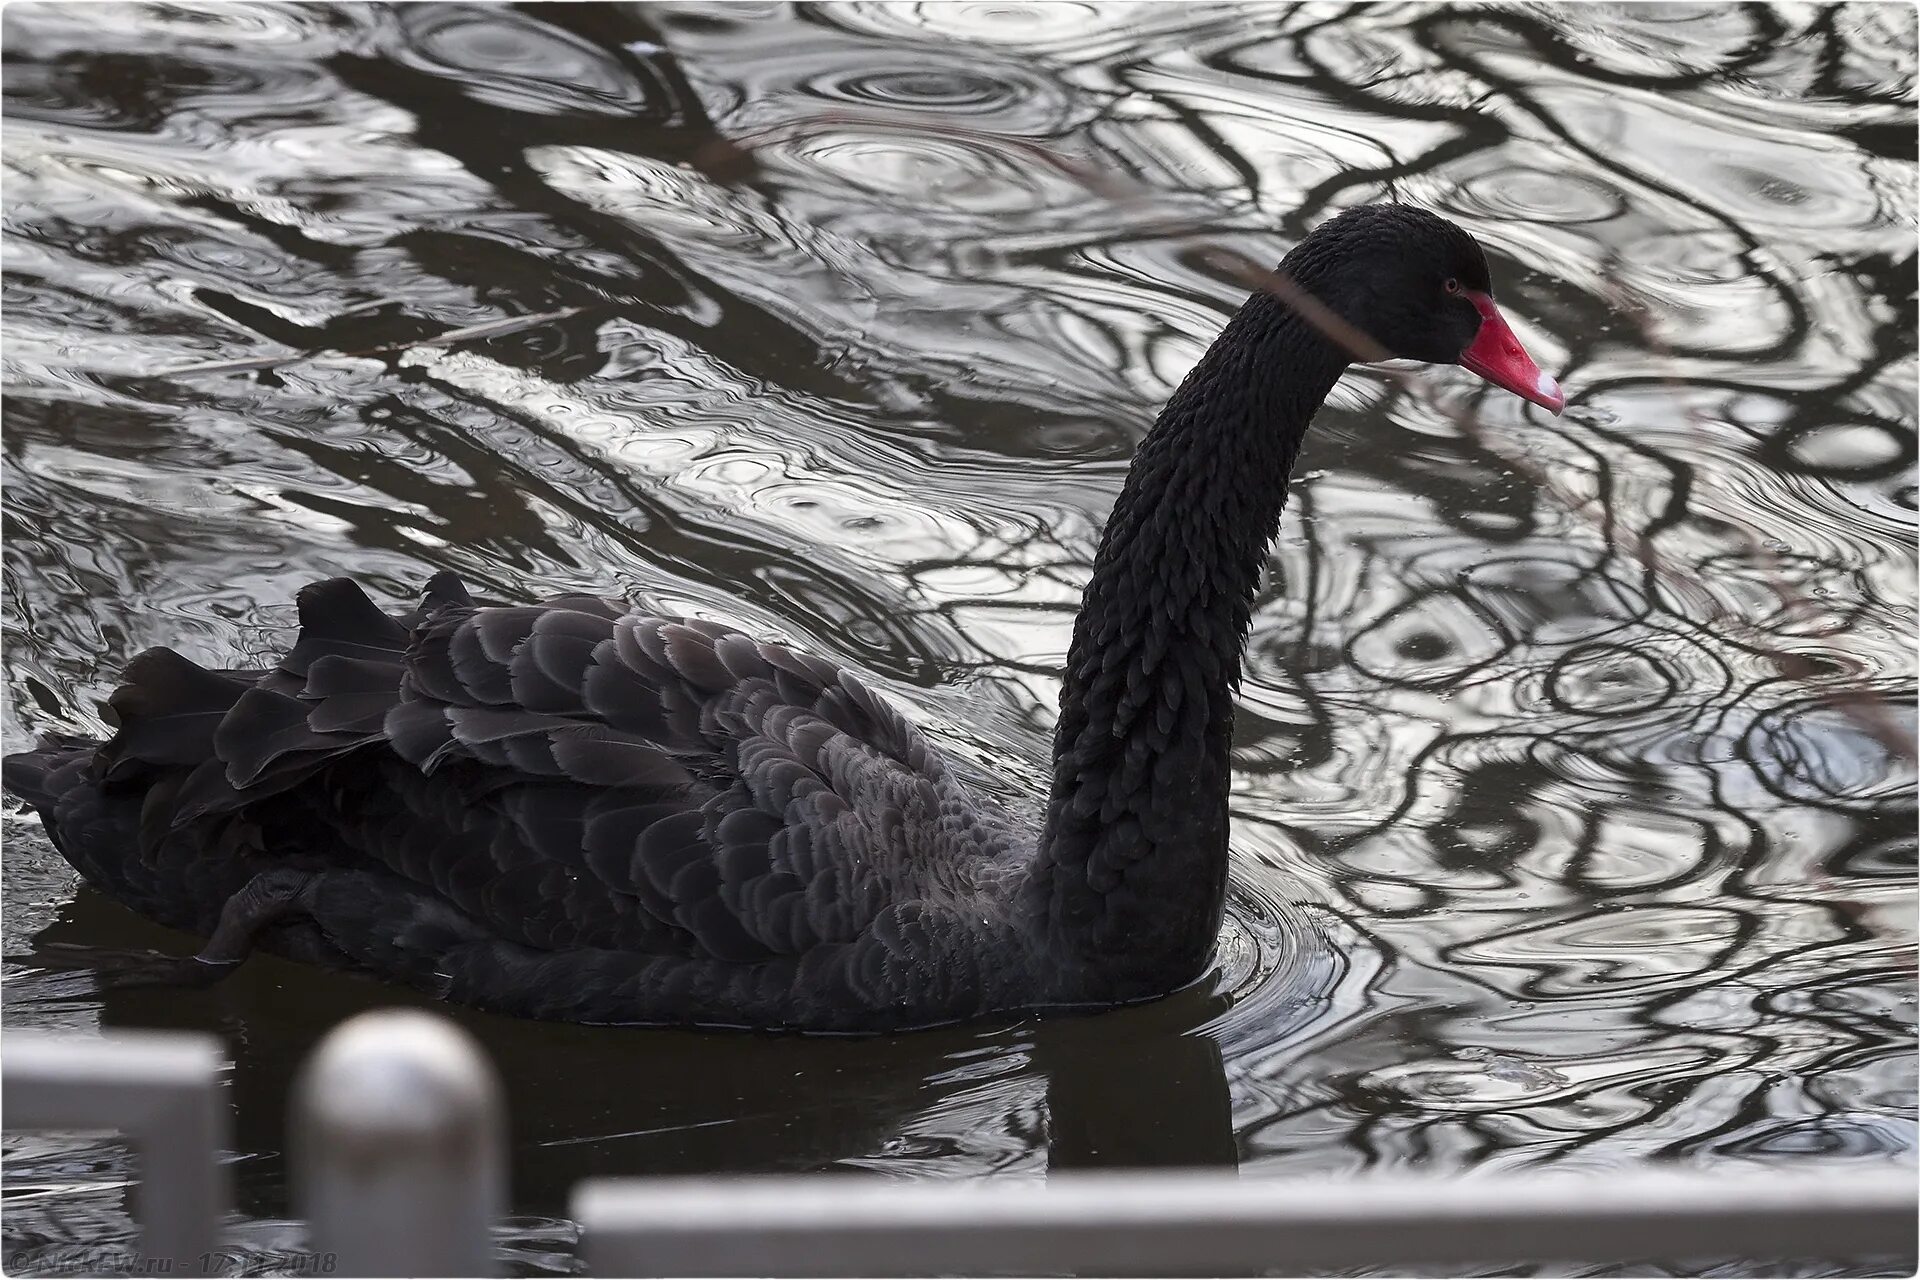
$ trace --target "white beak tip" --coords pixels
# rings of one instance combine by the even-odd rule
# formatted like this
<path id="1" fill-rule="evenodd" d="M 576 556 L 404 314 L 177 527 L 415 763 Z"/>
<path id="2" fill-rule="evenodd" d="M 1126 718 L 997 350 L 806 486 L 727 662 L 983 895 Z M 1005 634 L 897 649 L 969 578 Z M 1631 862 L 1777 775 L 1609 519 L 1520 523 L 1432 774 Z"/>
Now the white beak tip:
<path id="1" fill-rule="evenodd" d="M 1538 402 L 1557 416 L 1565 407 L 1565 396 L 1558 381 L 1542 371 L 1537 380 L 1536 391 Z"/>

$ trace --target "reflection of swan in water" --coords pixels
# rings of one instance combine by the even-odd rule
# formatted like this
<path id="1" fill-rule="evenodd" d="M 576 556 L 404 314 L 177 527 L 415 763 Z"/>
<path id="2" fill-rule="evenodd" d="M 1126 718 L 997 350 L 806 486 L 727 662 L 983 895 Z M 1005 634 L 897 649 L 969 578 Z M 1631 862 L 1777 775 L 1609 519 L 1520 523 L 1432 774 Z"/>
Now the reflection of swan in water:
<path id="1" fill-rule="evenodd" d="M 666 1030 L 651 1034 L 644 1053 L 623 1030 L 532 1022 L 448 1009 L 480 1042 L 506 1086 L 515 1212 L 563 1217 L 576 1182 L 595 1176 L 858 1170 L 946 1175 L 1135 1166 L 1234 1165 L 1237 1156 L 1219 1043 L 1209 1031 L 1229 998 L 1204 983 L 1162 1001 L 1090 1019 L 1037 1019 L 946 1028 L 900 1037 L 777 1038 Z M 321 1036 L 366 1006 L 370 988 L 359 980 L 270 959 L 203 990 L 115 986 L 84 993 L 105 1026 L 208 1031 L 229 1048 L 239 1209 L 252 1218 L 287 1216 L 286 1119 L 292 1079 Z M 165 945 L 170 935 L 84 888 L 32 942 L 46 960 L 65 947 L 94 952 L 104 940 L 128 952 Z M 63 975 L 27 975 L 10 990 L 10 999 L 34 1001 Z"/>
<path id="2" fill-rule="evenodd" d="M 1269 1076 L 1276 1055 L 1293 1060 L 1349 1025 L 1326 1002 L 1336 984 L 1349 1003 L 1367 987 L 1364 970 L 1345 982 L 1340 952 L 1366 953 L 1358 938 L 1335 938 L 1340 947 L 1312 953 L 1292 949 L 1326 926 L 1249 886 L 1234 893 L 1222 965 L 1203 981 L 1169 998 L 1093 1017 L 990 1022 L 889 1037 L 769 1037 L 677 1031 L 652 1032 L 644 1054 L 624 1030 L 524 1021 L 447 1008 L 481 1044 L 506 1086 L 515 1213 L 564 1217 L 574 1184 L 586 1177 L 834 1170 L 942 1176 L 1134 1167 L 1235 1166 L 1239 1159 L 1232 1081 L 1248 1070 Z M 218 1034 L 229 1051 L 238 1206 L 249 1218 L 280 1219 L 289 1215 L 286 1119 L 292 1079 L 321 1037 L 364 1008 L 373 989 L 363 980 L 268 959 L 206 989 L 94 986 L 43 970 L 15 976 L 7 992 L 16 1009 L 62 991 L 98 1012 L 102 1026 L 188 1030 Z M 127 954 L 149 954 L 174 936 L 83 888 L 16 960 L 35 965 L 97 960 L 103 944 Z M 1254 1084 L 1254 1117 L 1273 1080 Z M 16 1173 L 41 1177 L 29 1152 Z M 1288 1103 L 1308 1100 L 1287 1086 Z"/>
<path id="3" fill-rule="evenodd" d="M 1211 956 L 1225 905 L 1232 698 L 1252 601 L 1304 430 L 1352 355 L 1265 291 L 1248 300 L 1181 386 L 1140 448 L 1101 544 L 1068 657 L 1044 827 L 1035 833 L 965 785 L 930 741 L 846 670 L 712 623 L 647 617 L 579 595 L 521 608 L 479 608 L 449 574 L 435 580 L 416 614 L 389 619 L 344 579 L 303 590 L 299 638 L 273 671 L 206 672 L 166 649 L 140 655 L 113 700 L 122 728 L 109 743 L 62 741 L 7 760 L 7 786 L 41 812 L 55 844 L 100 889 L 155 919 L 213 936 L 201 960 L 224 969 L 247 955 L 257 935 L 296 957 L 383 976 L 462 1004 L 573 1021 L 872 1031 L 942 1024 L 998 1012 L 1114 1006 L 1164 995 L 1196 980 Z M 1493 306 L 1485 257 L 1467 234 L 1431 214 L 1391 204 L 1351 210 L 1317 229 L 1285 257 L 1282 274 L 1394 355 L 1466 366 L 1557 411 L 1560 392 L 1528 359 Z"/>

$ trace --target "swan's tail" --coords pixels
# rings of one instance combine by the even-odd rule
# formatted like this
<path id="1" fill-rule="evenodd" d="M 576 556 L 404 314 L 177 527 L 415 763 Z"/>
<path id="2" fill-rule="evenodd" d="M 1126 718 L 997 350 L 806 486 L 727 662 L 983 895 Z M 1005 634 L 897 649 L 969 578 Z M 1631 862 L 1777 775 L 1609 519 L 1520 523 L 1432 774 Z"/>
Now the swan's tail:
<path id="1" fill-rule="evenodd" d="M 263 670 L 207 670 L 168 648 L 148 649 L 129 662 L 109 703 L 119 729 L 108 741 L 58 736 L 3 760 L 0 785 L 39 814 L 53 845 L 96 888 L 151 919 L 202 934 L 217 926 L 223 904 L 286 849 L 267 850 L 250 808 L 293 789 L 343 755 L 380 738 L 386 712 L 397 702 L 411 629 L 445 609 L 474 607 L 458 577 L 444 572 L 429 582 L 421 608 L 400 617 L 387 616 L 346 579 L 313 584 L 299 594 L 301 626 L 292 649 L 277 666 Z"/>
<path id="2" fill-rule="evenodd" d="M 97 740 L 59 735 L 44 736 L 38 748 L 6 756 L 0 763 L 0 787 L 43 815 L 55 808 L 60 797 L 82 783 L 93 754 L 101 744 Z"/>
<path id="3" fill-rule="evenodd" d="M 108 701 L 120 728 L 107 742 L 65 736 L 46 739 L 36 749 L 8 756 L 0 766 L 0 785 L 38 813 L 52 845 L 96 890 L 161 923 L 189 930 L 204 930 L 219 901 L 206 902 L 206 889 L 224 886 L 233 851 L 216 847 L 203 849 L 193 833 L 174 834 L 170 820 L 183 785 L 212 751 L 213 732 L 223 712 L 260 672 L 211 672 L 164 648 L 144 651 L 125 667 L 122 684 Z"/>
<path id="4" fill-rule="evenodd" d="M 231 795 L 215 754 L 214 736 L 227 711 L 264 676 L 260 671 L 207 671 L 169 649 L 150 649 L 130 662 L 110 703 L 120 723 L 115 736 L 104 742 L 78 737 L 49 737 L 34 749 L 7 756 L 0 764 L 0 786 L 38 814 L 51 844 L 94 889 L 159 923 L 203 935 L 217 926 L 223 904 L 263 867 L 251 824 L 224 813 L 198 824 L 177 821 L 195 787 Z"/>
<path id="5" fill-rule="evenodd" d="M 0 765 L 0 785 L 38 813 L 52 845 L 94 889 L 159 923 L 203 934 L 216 923 L 222 902 L 247 881 L 244 850 L 217 835 L 244 836 L 244 826 L 227 822 L 225 831 L 175 829 L 183 793 L 214 753 L 214 734 L 225 713 L 263 673 L 258 671 L 212 671 L 200 667 L 170 649 L 156 648 L 140 653 L 124 668 L 121 685 L 108 700 L 119 730 L 106 742 L 74 737 L 46 738 L 38 748 L 9 756 Z"/>
<path id="6" fill-rule="evenodd" d="M 6 756 L 0 763 L 0 782 L 5 791 L 39 814 L 45 830 L 59 852 L 92 884 L 114 897 L 126 900 L 126 862 L 133 859 L 138 840 L 139 803 L 117 804 L 101 790 L 98 740 L 50 735 L 35 749 Z"/>

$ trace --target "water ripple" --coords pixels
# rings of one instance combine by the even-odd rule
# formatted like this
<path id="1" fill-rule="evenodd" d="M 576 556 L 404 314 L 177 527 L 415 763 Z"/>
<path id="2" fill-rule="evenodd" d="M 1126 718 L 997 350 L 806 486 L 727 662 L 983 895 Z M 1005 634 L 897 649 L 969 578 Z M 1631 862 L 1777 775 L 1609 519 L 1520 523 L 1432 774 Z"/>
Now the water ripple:
<path id="1" fill-rule="evenodd" d="M 1421 396 L 1370 369 L 1346 377 L 1309 440 L 1253 622 L 1234 744 L 1234 875 L 1216 969 L 1191 990 L 1142 1009 L 862 1043 L 616 1033 L 470 1018 L 516 1097 L 516 1270 L 571 1266 L 565 1190 L 591 1173 L 842 1169 L 938 1178 L 1115 1164 L 1232 1164 L 1263 1173 L 1334 1177 L 1395 1164 L 1450 1169 L 1914 1156 L 1914 529 L 1914 10 L 1899 5 L 1508 7 L 983 4 L 645 6 L 15 5 L 7 8 L 4 518 L 5 735 L 95 731 L 117 666 L 154 643 L 220 666 L 274 653 L 299 584 L 349 572 L 396 600 L 445 567 L 502 599 L 590 589 L 745 625 L 863 668 L 1009 805 L 1034 809 L 1073 608 L 1133 443 L 1244 292 L 1207 265 L 1212 246 L 1268 261 L 1337 209 L 1393 194 L 1454 215 L 1489 247 L 1505 310 L 1577 402 L 1553 427 L 1455 369 L 1420 373 Z M 279 1154 L 292 1067 L 325 1025 L 394 993 L 262 961 L 215 993 L 103 993 L 62 959 L 73 948 L 180 949 L 76 886 L 31 819 L 6 815 L 10 1024 L 199 1026 L 233 1045 L 241 1208 L 232 1264 L 259 1274 L 297 1250 Z M 65 1195 L 78 1171 L 126 1177 L 121 1150 L 57 1136 L 8 1143 L 8 1255 L 47 1272 L 130 1235 L 118 1188 Z M 564 311 L 567 318 L 482 342 L 394 351 L 447 329 Z M 171 374 L 194 363 L 314 355 L 252 374 Z"/>

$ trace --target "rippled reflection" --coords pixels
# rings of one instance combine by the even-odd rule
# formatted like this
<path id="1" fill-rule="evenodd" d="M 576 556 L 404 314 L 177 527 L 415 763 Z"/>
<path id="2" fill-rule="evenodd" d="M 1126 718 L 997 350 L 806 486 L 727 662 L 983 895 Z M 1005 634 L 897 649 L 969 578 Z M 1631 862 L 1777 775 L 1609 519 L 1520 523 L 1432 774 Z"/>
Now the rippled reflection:
<path id="1" fill-rule="evenodd" d="M 444 567 L 507 599 L 581 588 L 736 621 L 861 667 L 984 771 L 1037 778 L 1077 593 L 1132 444 L 1246 288 L 1208 266 L 1208 245 L 1267 262 L 1329 212 L 1393 194 L 1457 217 L 1494 253 L 1504 306 L 1574 402 L 1552 429 L 1462 375 L 1352 373 L 1318 423 L 1257 611 L 1237 732 L 1235 896 L 1215 980 L 1150 1010 L 857 1043 L 586 1031 L 463 1016 L 501 1062 L 515 1108 L 516 1268 L 568 1266 L 565 1188 L 589 1173 L 838 1168 L 942 1177 L 1120 1164 L 1228 1164 L 1259 1174 L 1340 1175 L 1382 1166 L 1501 1167 L 1912 1155 L 1914 1107 L 1914 11 L 1904 7 L 832 4 L 9 7 L 5 12 L 5 533 L 8 735 L 93 730 L 119 664 L 156 642 L 220 666 L 272 651 L 304 581 L 349 572 L 397 599 Z M 210 1027 L 233 1045 L 242 1208 L 235 1265 L 269 1272 L 300 1246 L 285 1195 L 281 1116 L 292 1066 L 333 1021 L 397 993 L 264 960 L 215 991 L 97 994 L 71 953 L 184 946 L 77 888 L 30 819 L 7 818 L 8 1022 Z M 9 1138 L 7 1247 L 48 1268 L 128 1231 L 122 1188 L 67 1189 L 127 1166 L 110 1142 Z M 435 334 L 548 314 L 557 318 L 434 347 Z"/>

